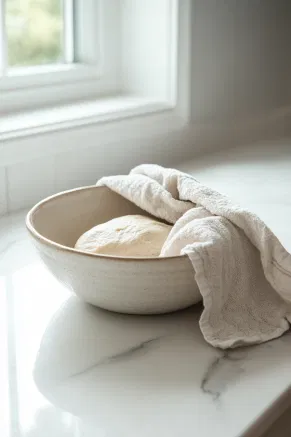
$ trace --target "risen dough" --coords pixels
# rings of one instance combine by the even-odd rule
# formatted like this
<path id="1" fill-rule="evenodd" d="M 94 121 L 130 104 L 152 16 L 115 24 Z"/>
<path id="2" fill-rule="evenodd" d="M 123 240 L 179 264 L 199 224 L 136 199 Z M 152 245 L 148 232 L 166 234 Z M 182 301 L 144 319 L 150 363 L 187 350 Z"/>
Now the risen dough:
<path id="1" fill-rule="evenodd" d="M 82 235 L 75 244 L 75 248 L 82 251 L 100 254 L 113 255 L 125 257 L 156 257 L 160 255 L 161 249 L 172 227 L 171 226 L 141 215 L 129 215 L 116 218 L 102 224 L 96 226 Z"/>

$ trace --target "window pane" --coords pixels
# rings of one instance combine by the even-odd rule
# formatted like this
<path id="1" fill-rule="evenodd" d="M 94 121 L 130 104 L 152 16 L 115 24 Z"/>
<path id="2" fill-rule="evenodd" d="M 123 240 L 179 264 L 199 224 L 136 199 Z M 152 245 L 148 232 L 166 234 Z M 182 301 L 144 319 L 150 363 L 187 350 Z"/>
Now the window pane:
<path id="1" fill-rule="evenodd" d="M 63 23 L 62 0 L 6 0 L 6 26 L 8 61 L 8 66 L 13 67 L 33 66 L 63 62 Z"/>

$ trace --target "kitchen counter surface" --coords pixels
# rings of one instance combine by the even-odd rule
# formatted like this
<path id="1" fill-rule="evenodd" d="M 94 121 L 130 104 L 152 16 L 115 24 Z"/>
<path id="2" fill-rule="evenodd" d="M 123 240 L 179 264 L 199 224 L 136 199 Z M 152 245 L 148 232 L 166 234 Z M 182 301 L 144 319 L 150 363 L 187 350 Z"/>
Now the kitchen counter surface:
<path id="1" fill-rule="evenodd" d="M 259 436 L 291 403 L 290 385 L 291 377 L 291 334 L 259 346 L 228 351 L 217 350 L 205 343 L 199 328 L 200 305 L 171 315 L 148 317 L 119 315 L 103 311 L 81 302 L 55 280 L 42 264 L 32 246 L 24 226 L 25 213 L 0 218 L 0 435 L 4 437 L 146 437 L 224 437 Z M 255 211 L 269 224 L 289 251 L 291 250 L 291 145 L 280 143 L 278 147 L 264 146 L 237 151 L 226 152 L 181 166 L 200 180 L 229 195 Z"/>

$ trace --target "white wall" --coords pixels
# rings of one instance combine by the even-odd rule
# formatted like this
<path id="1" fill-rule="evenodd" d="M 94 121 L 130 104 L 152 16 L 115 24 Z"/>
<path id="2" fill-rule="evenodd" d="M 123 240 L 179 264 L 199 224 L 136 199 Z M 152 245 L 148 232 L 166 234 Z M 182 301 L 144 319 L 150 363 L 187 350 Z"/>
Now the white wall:
<path id="1" fill-rule="evenodd" d="M 181 156 L 187 156 L 189 148 L 189 137 L 179 123 L 175 126 L 170 122 L 163 122 L 163 116 L 157 116 L 153 114 L 147 116 L 148 121 L 145 125 L 142 119 L 128 120 L 122 123 L 123 127 L 115 140 L 107 140 L 105 134 L 101 135 L 97 125 L 92 125 L 66 130 L 56 131 L 53 136 L 49 133 L 19 139 L 11 140 L 9 145 L 12 156 L 14 148 L 19 152 L 19 145 L 24 150 L 28 149 L 32 140 L 39 150 L 39 155 L 33 159 L 20 157 L 18 163 L 11 163 L 2 168 L 0 163 L 0 215 L 9 212 L 31 206 L 43 198 L 60 191 L 76 187 L 95 184 L 98 179 L 105 175 L 121 173 L 125 174 L 134 166 L 144 162 L 153 162 L 166 165 L 170 165 L 178 161 Z M 58 153 L 55 148 L 53 155 L 43 155 L 42 150 L 42 145 L 47 152 L 49 143 L 53 142 L 65 146 L 65 151 Z M 157 123 L 161 128 L 160 133 L 158 128 L 152 129 L 153 123 Z M 164 133 L 168 129 L 171 133 L 171 138 L 167 137 Z"/>
<path id="2" fill-rule="evenodd" d="M 196 121 L 221 120 L 243 117 L 251 113 L 258 113 L 291 104 L 291 0 L 193 0 L 192 19 L 192 119 Z"/>

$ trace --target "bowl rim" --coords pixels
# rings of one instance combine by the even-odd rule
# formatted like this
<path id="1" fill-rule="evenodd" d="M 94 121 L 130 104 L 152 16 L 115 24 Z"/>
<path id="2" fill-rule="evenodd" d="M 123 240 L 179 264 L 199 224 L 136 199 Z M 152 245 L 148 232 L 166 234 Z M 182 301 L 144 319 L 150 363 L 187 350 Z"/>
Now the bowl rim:
<path id="1" fill-rule="evenodd" d="M 66 196 L 79 191 L 84 191 L 88 190 L 104 188 L 105 187 L 98 187 L 95 185 L 88 185 L 90 186 L 79 187 L 72 189 L 60 192 L 53 195 L 47 197 L 39 202 L 33 206 L 27 214 L 25 222 L 27 228 L 30 233 L 35 239 L 48 246 L 57 250 L 77 255 L 83 255 L 88 257 L 92 257 L 102 259 L 110 259 L 118 261 L 159 261 L 163 261 L 177 259 L 181 260 L 187 258 L 187 255 L 178 255 L 163 257 L 124 257 L 112 255 L 98 254 L 86 252 L 60 244 L 43 236 L 34 228 L 33 223 L 33 217 L 36 212 L 46 204 L 58 197 Z"/>

